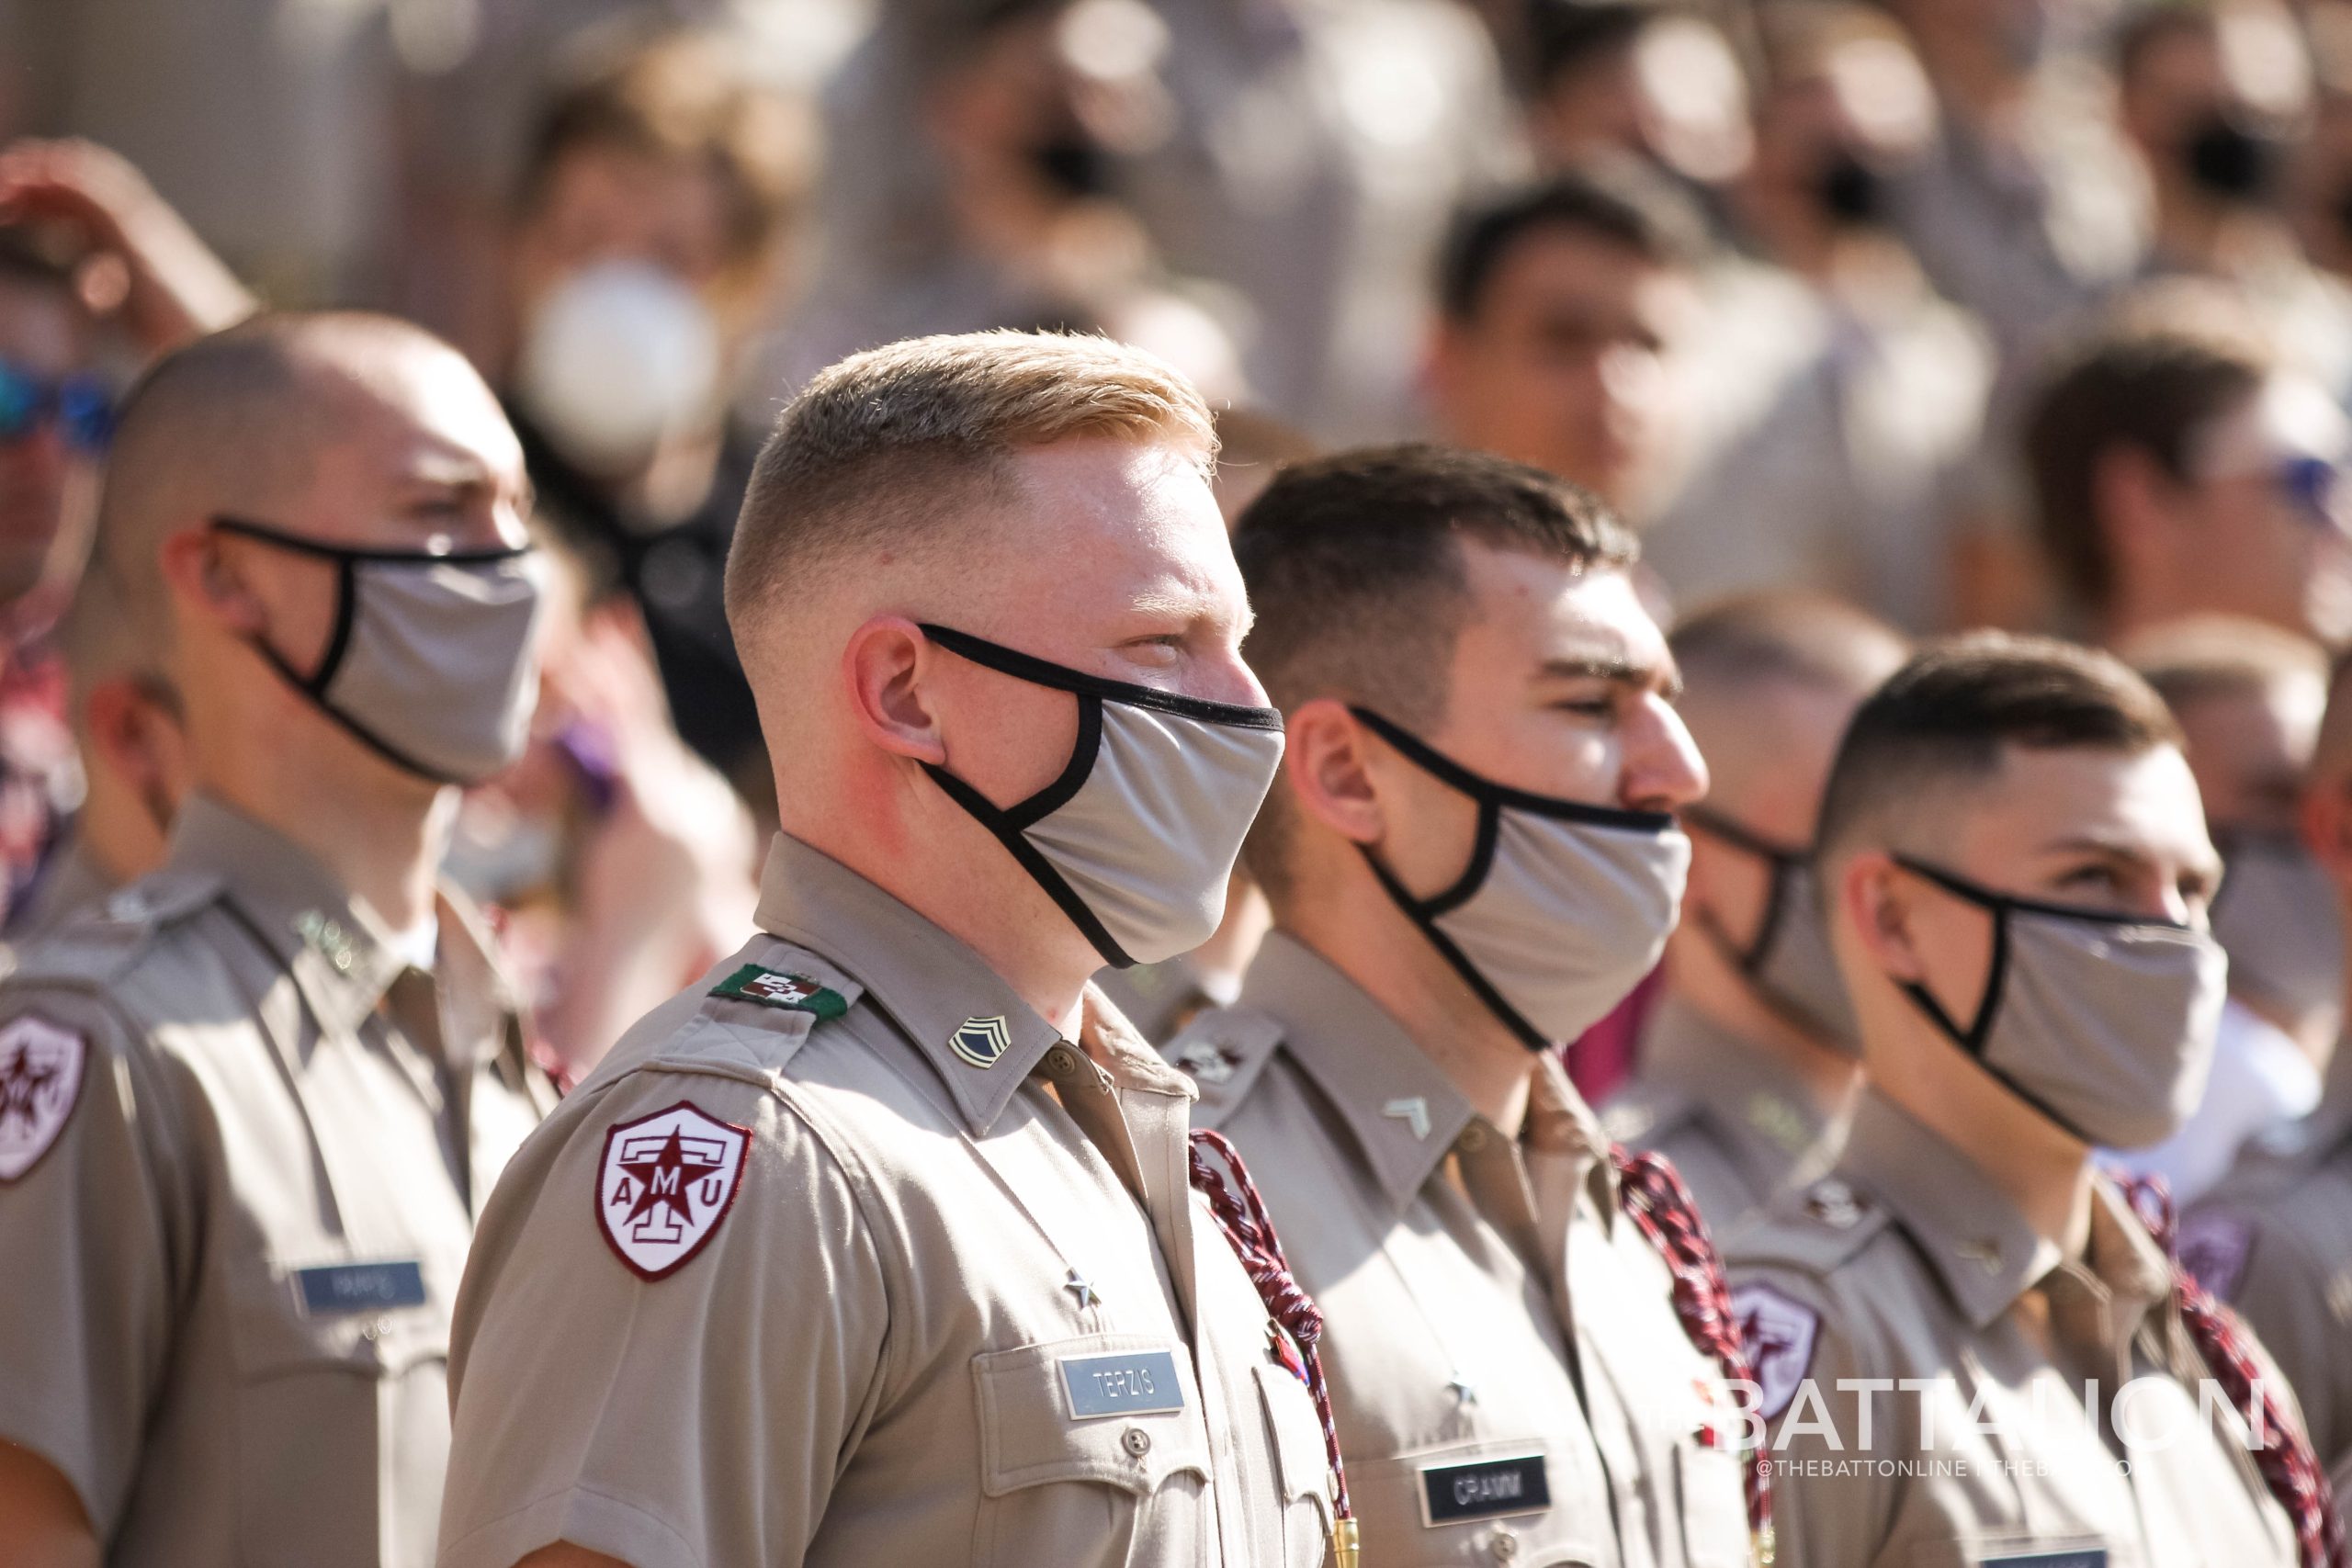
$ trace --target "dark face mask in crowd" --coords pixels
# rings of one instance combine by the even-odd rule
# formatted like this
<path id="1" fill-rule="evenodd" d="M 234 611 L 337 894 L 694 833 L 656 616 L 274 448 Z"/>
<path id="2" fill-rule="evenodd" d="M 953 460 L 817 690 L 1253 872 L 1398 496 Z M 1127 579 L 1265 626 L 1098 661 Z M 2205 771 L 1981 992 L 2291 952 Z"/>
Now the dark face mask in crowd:
<path id="1" fill-rule="evenodd" d="M 1690 844 L 1668 813 L 1610 808 L 1510 788 L 1476 775 L 1376 714 L 1356 707 L 1355 716 L 1418 767 L 1477 803 L 1478 827 L 1469 864 L 1456 883 L 1427 899 L 1412 897 L 1369 848 L 1363 852 L 1385 891 L 1485 1005 L 1532 1050 L 1573 1040 L 1614 1008 L 1654 966 L 1676 919 L 1689 864 Z"/>
<path id="2" fill-rule="evenodd" d="M 1239 846 L 1277 772 L 1284 744 L 1280 711 L 1195 699 L 1069 669 L 951 628 L 924 624 L 922 633 L 939 647 L 998 673 L 1076 695 L 1079 703 L 1078 734 L 1070 756 L 1055 781 L 1022 802 L 1001 808 L 945 768 L 926 764 L 927 773 L 949 796 L 991 832 L 1113 967 L 1161 962 L 1197 947 L 1216 930 Z"/>
<path id="3" fill-rule="evenodd" d="M 1840 226 L 1860 227 L 1882 225 L 1887 218 L 1888 196 L 1885 178 L 1876 169 L 1849 150 L 1841 148 L 1832 152 L 1815 175 L 1815 197 L 1825 213 Z"/>
<path id="4" fill-rule="evenodd" d="M 2294 831 L 2217 824 L 2211 833 L 2227 872 L 2211 909 L 2211 932 L 2229 958 L 2231 988 L 2298 1016 L 2307 1017 L 2340 1009 L 2344 994 L 2343 929 L 2333 884 Z"/>
<path id="5" fill-rule="evenodd" d="M 1898 856 L 1901 866 L 1993 915 L 1992 955 L 1983 994 L 1971 1018 L 1957 1021 L 1917 982 L 1902 987 L 1906 997 L 1983 1069 L 2059 1127 L 2086 1143 L 2120 1150 L 2159 1143 L 2177 1130 L 2202 1095 L 2225 987 L 2226 962 L 2217 942 L 2193 928 L 2130 912 L 2095 910 L 2034 901 L 1995 892 L 1922 862 Z"/>
<path id="6" fill-rule="evenodd" d="M 213 524 L 220 531 L 330 563 L 337 570 L 336 609 L 327 646 L 313 671 L 302 672 L 263 637 L 252 644 L 280 677 L 348 733 L 394 765 L 436 783 L 470 785 L 498 772 L 520 757 L 537 695 L 537 626 L 547 599 L 537 551 L 528 547 L 435 552 L 334 545 L 253 522 L 220 516 Z"/>
<path id="7" fill-rule="evenodd" d="M 2206 120 L 2182 145 L 2180 155 L 2184 169 L 2201 189 L 2224 200 L 2252 203 L 2265 200 L 2274 192 L 2282 168 L 2283 148 L 2276 139 L 2256 135 L 2220 114 Z"/>
<path id="8" fill-rule="evenodd" d="M 1684 819 L 1729 847 L 1765 863 L 1770 877 L 1765 904 L 1753 939 L 1743 948 L 1709 909 L 1694 913 L 1696 926 L 1738 972 L 1769 1008 L 1817 1040 L 1844 1055 L 1860 1058 L 1859 1026 L 1830 947 L 1812 852 L 1775 843 L 1724 817 L 1700 807 L 1684 811 Z"/>

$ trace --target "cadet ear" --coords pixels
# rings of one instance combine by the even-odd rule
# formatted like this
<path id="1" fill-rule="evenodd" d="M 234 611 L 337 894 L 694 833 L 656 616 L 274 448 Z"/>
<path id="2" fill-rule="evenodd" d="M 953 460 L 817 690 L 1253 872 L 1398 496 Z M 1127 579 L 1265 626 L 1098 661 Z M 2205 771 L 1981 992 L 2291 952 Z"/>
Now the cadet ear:
<path id="1" fill-rule="evenodd" d="M 842 672 L 852 712 L 865 738 L 885 751 L 934 765 L 944 765 L 946 752 L 923 685 L 926 675 L 944 655 L 906 617 L 887 615 L 871 618 L 851 634 L 842 654 Z"/>
<path id="2" fill-rule="evenodd" d="M 1912 886 L 1889 855 L 1877 850 L 1857 852 L 1847 863 L 1839 883 L 1839 897 L 1863 947 L 1874 964 L 1898 985 L 1923 981 L 1926 974 L 1910 931 Z"/>
<path id="3" fill-rule="evenodd" d="M 1300 810 L 1356 843 L 1375 843 L 1384 833 L 1384 818 L 1375 788 L 1365 765 L 1365 729 L 1339 700 L 1325 698 L 1307 702 L 1287 716 L 1283 777 Z"/>
<path id="4" fill-rule="evenodd" d="M 220 533 L 209 527 L 198 526 L 178 531 L 164 538 L 158 555 L 164 581 L 173 595 L 203 606 L 210 618 L 225 624 L 232 632 L 256 637 L 266 631 L 267 613 L 228 558 Z"/>

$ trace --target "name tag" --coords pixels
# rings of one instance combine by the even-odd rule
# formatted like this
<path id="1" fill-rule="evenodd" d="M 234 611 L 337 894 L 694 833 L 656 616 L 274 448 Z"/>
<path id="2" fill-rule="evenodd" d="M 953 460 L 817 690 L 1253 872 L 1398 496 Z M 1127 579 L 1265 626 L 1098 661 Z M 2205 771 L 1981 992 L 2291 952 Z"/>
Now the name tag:
<path id="1" fill-rule="evenodd" d="M 1060 1359 L 1058 1365 L 1075 1418 L 1089 1419 L 1136 1414 L 1170 1413 L 1183 1410 L 1184 1403 L 1174 1358 L 1169 1351 L 1140 1351 Z"/>
<path id="2" fill-rule="evenodd" d="M 1422 1483 L 1425 1523 L 1430 1526 L 1494 1517 L 1541 1512 L 1550 1507 L 1545 1458 L 1537 1454 L 1423 1468 L 1419 1472 Z"/>
<path id="3" fill-rule="evenodd" d="M 2086 1548 L 1979 1559 L 1979 1568 L 2108 1568 L 2108 1553 L 2105 1548 Z"/>
<path id="4" fill-rule="evenodd" d="M 427 1297 L 418 1260 L 402 1261 L 321 1266 L 296 1270 L 293 1275 L 303 1313 L 309 1316 L 321 1317 L 424 1305 Z"/>

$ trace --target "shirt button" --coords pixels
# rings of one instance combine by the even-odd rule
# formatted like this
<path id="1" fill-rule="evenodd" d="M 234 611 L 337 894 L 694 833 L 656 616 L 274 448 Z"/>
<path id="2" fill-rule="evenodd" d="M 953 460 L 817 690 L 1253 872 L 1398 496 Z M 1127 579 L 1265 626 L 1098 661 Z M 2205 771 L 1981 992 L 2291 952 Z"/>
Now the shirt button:
<path id="1" fill-rule="evenodd" d="M 1049 1077 L 1058 1080 L 1075 1076 L 1079 1070 L 1080 1061 L 1076 1053 L 1066 1045 L 1054 1047 L 1046 1056 L 1044 1066 Z"/>
<path id="2" fill-rule="evenodd" d="M 1137 1427 L 1130 1427 L 1123 1434 L 1121 1439 L 1122 1447 L 1130 1457 L 1141 1459 L 1148 1452 L 1152 1440 L 1147 1431 Z"/>
<path id="3" fill-rule="evenodd" d="M 1498 1527 L 1490 1544 L 1490 1551 L 1497 1560 L 1504 1562 L 1511 1561 L 1516 1557 L 1519 1548 L 1518 1538 L 1506 1527 Z"/>
<path id="4" fill-rule="evenodd" d="M 1474 1122 L 1464 1128 L 1458 1140 L 1458 1146 L 1465 1152 L 1476 1152 L 1485 1146 L 1487 1135 L 1483 1124 Z"/>

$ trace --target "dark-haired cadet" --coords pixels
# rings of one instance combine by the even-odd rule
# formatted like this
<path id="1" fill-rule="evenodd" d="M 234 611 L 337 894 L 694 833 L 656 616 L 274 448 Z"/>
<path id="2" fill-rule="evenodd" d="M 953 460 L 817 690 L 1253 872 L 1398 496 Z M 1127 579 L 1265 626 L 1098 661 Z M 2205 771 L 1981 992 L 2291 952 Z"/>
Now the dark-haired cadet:
<path id="1" fill-rule="evenodd" d="M 1823 800 L 1820 853 L 1836 949 L 1857 1014 L 1868 1085 L 1837 1171 L 1780 1201 L 1730 1243 L 1735 1297 L 1772 1433 L 1776 1522 L 1785 1561 L 1817 1568 L 1928 1562 L 2287 1566 L 2322 1562 L 2326 1498 L 2283 1382 L 2233 1317 L 2180 1295 L 2155 1200 L 2136 1205 L 2091 1166 L 2092 1148 L 2145 1146 L 2177 1127 L 2202 1087 L 2223 986 L 2223 960 L 2206 926 L 2219 864 L 2171 716 L 2148 685 L 2109 657 L 2053 641 L 1979 633 L 1923 651 L 1860 707 L 1842 744 Z"/>
<path id="2" fill-rule="evenodd" d="M 1705 248 L 1703 228 L 1674 191 L 1633 167 L 1610 164 L 1557 175 L 1464 214 L 1441 265 L 1439 323 L 1431 354 L 1430 384 L 1437 430 L 1450 442 L 1533 465 L 1595 491 L 1617 511 L 1641 520 L 1661 499 L 1681 442 L 1670 371 L 1673 353 L 1704 317 L 1694 271 Z"/>
<path id="3" fill-rule="evenodd" d="M 1750 1544 L 1736 1451 L 1708 1422 L 1724 1378 L 1677 1316 L 1675 1288 L 1705 1292 L 1713 1253 L 1653 1172 L 1621 1172 L 1609 1140 L 1562 1070 L 1556 1050 L 1613 1007 L 1654 964 L 1674 919 L 1690 848 L 1670 815 L 1704 791 L 1704 769 L 1671 705 L 1679 678 L 1627 574 L 1635 543 L 1593 498 L 1535 469 L 1479 455 L 1410 446 L 1344 455 L 1284 469 L 1240 519 L 1236 549 L 1259 618 L 1243 649 L 1288 725 L 1287 760 L 1244 850 L 1275 917 L 1235 1007 L 1203 1016 L 1169 1050 L 1201 1086 L 1199 1122 L 1229 1134 L 1249 1160 L 1299 1278 L 1324 1311 L 1323 1348 L 1367 1565 L 1509 1561 L 1725 1568 L 1747 1562 Z M 1681 1227 L 1669 1265 L 1652 1227 Z"/>

